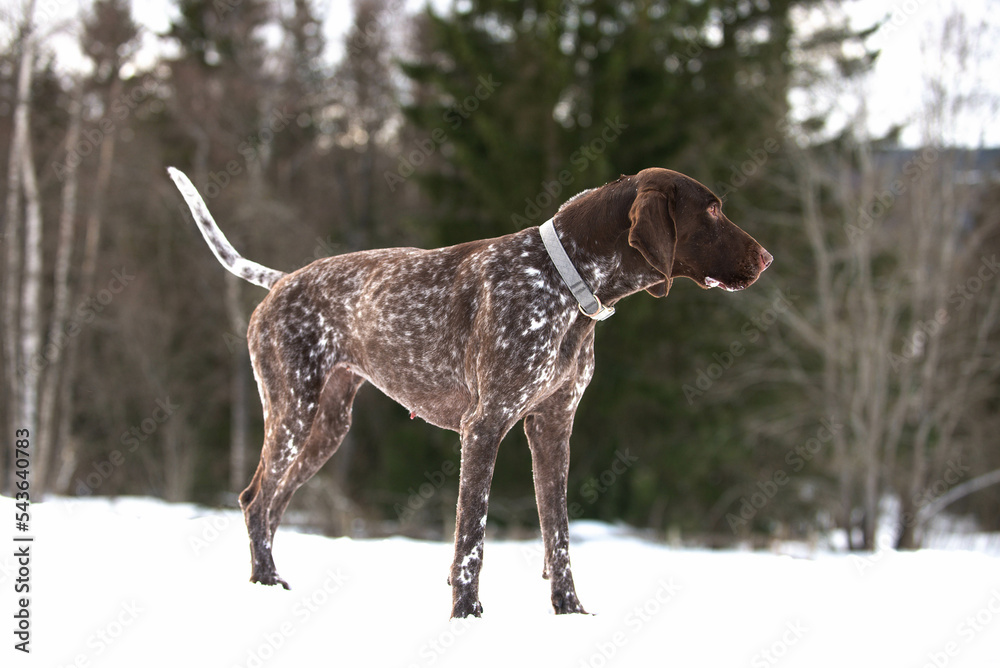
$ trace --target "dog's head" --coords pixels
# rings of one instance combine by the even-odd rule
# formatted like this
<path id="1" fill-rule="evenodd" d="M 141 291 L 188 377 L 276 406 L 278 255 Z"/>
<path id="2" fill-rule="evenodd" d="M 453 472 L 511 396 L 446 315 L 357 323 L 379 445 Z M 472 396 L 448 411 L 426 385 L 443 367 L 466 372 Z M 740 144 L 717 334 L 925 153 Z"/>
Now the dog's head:
<path id="1" fill-rule="evenodd" d="M 688 277 L 704 288 L 719 287 L 731 291 L 741 290 L 752 284 L 771 263 L 773 257 L 751 237 L 729 220 L 722 211 L 720 199 L 705 186 L 687 176 L 667 169 L 651 168 L 636 174 L 637 194 L 629 213 L 630 223 L 628 241 L 664 279 L 646 290 L 658 298 L 666 295 L 674 277 Z"/>

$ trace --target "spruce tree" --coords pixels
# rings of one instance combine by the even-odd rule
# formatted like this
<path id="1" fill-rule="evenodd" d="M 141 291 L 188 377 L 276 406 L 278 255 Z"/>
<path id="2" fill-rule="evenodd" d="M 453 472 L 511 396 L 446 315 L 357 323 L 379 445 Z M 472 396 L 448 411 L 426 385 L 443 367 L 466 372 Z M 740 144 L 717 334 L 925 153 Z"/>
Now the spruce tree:
<path id="1" fill-rule="evenodd" d="M 407 118 L 425 134 L 403 149 L 396 169 L 385 177 L 416 178 L 437 203 L 433 218 L 443 244 L 503 234 L 545 222 L 571 195 L 648 167 L 668 167 L 691 175 L 731 200 L 730 216 L 755 234 L 754 221 L 739 214 L 768 202 L 761 177 L 779 165 L 776 156 L 785 137 L 788 92 L 792 81 L 792 9 L 817 3 L 807 1 L 684 0 L 670 3 L 648 0 L 473 0 L 456 4 L 449 15 L 423 14 L 415 58 L 405 66 L 414 93 Z M 582 513 L 638 523 L 699 525 L 722 490 L 754 477 L 746 465 L 747 442 L 737 428 L 744 413 L 755 408 L 751 400 L 706 408 L 713 401 L 686 397 L 684 387 L 738 339 L 746 319 L 731 296 L 697 290 L 680 281 L 665 302 L 637 296 L 627 301 L 612 321 L 598 326 L 597 373 L 577 415 L 570 492 L 576 491 Z M 625 450 L 642 464 L 593 500 L 579 492 L 589 477 L 605 468 Z M 500 457 L 495 480 L 498 494 L 529 492 Z"/>

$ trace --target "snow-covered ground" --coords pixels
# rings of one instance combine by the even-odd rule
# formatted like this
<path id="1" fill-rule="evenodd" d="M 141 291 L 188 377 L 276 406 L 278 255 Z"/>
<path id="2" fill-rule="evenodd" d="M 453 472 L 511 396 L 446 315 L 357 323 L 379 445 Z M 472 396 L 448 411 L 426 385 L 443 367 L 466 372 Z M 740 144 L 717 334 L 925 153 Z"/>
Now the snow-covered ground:
<path id="1" fill-rule="evenodd" d="M 450 590 L 445 583 L 451 556 L 451 545 L 402 539 L 364 540 L 332 539 L 280 530 L 275 543 L 275 562 L 292 591 L 250 585 L 246 532 L 240 514 L 142 499 L 57 499 L 32 506 L 31 583 L 31 655 L 14 651 L 16 564 L 12 500 L 0 497 L 0 516 L 10 520 L 0 563 L 4 644 L 0 666 L 78 666 L 256 668 L 276 666 L 463 666 L 602 668 L 606 666 L 833 667 L 991 667 L 1000 666 L 1000 555 L 958 550 L 885 551 L 863 557 L 816 552 L 795 558 L 772 553 L 673 549 L 626 536 L 607 526 L 579 522 L 573 529 L 572 555 L 578 593 L 593 616 L 552 616 L 547 582 L 541 579 L 541 542 L 487 541 L 481 584 L 484 618 L 449 621 Z"/>

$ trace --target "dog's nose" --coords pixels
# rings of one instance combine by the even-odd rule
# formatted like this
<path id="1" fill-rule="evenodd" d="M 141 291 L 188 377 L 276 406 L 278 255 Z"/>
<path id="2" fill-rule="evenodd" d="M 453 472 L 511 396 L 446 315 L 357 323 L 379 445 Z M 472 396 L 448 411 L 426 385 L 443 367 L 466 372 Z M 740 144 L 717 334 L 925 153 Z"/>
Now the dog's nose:
<path id="1" fill-rule="evenodd" d="M 773 260 L 773 257 L 770 253 L 763 249 L 761 249 L 759 260 L 760 264 L 760 271 L 767 269 Z"/>

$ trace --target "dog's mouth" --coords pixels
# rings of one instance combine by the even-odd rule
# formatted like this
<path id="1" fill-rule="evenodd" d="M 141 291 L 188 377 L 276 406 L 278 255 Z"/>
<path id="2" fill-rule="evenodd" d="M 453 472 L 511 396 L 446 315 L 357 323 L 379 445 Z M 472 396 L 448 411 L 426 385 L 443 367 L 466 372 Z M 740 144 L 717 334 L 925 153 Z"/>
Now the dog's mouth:
<path id="1" fill-rule="evenodd" d="M 735 273 L 742 274 L 742 276 L 733 280 L 725 281 L 706 274 L 698 283 L 705 288 L 719 288 L 731 292 L 741 291 L 753 284 L 768 267 L 773 259 L 771 255 L 762 249 L 756 262 L 740 268 L 741 270 Z"/>
<path id="2" fill-rule="evenodd" d="M 732 287 L 728 286 L 721 281 L 718 280 L 711 277 L 706 276 L 704 280 L 704 284 L 706 288 L 713 288 L 718 287 L 728 291 L 736 291 L 742 288 Z"/>
<path id="3" fill-rule="evenodd" d="M 748 287 L 756 281 L 756 277 L 746 281 L 741 281 L 733 283 L 726 283 L 712 277 L 706 276 L 702 281 L 698 281 L 700 285 L 705 288 L 720 288 L 729 292 L 733 292 L 740 291 Z"/>

